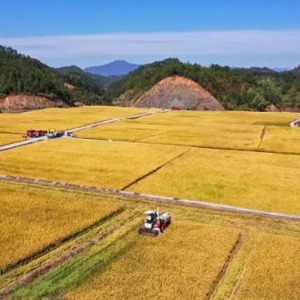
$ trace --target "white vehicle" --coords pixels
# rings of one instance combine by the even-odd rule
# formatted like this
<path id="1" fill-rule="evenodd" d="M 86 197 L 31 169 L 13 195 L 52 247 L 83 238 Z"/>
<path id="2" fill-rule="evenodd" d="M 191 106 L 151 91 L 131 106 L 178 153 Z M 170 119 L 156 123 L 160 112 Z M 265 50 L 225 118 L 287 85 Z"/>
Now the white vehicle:
<path id="1" fill-rule="evenodd" d="M 153 236 L 156 236 L 162 233 L 165 228 L 171 224 L 171 215 L 169 212 L 165 212 L 162 214 L 160 214 L 158 209 L 155 211 L 149 210 L 144 213 L 147 215 L 144 223 L 143 226 L 138 229 L 138 233 L 141 234 Z"/>

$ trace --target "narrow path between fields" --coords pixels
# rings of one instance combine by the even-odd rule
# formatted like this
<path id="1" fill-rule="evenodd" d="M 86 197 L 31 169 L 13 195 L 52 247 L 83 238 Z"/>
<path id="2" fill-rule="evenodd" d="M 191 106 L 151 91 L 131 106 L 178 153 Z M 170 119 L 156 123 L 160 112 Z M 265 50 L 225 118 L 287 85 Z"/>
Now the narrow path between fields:
<path id="1" fill-rule="evenodd" d="M 34 179 L 4 175 L 0 175 L 0 180 L 14 182 L 24 183 L 43 186 L 48 186 L 67 189 L 104 194 L 116 195 L 126 197 L 126 199 L 132 200 L 136 202 L 143 201 L 154 201 L 169 205 L 179 205 L 204 209 L 211 210 L 224 211 L 237 213 L 258 216 L 270 218 L 276 218 L 295 221 L 300 221 L 300 215 L 296 215 L 281 213 L 258 210 L 239 207 L 202 201 L 200 200 L 194 200 L 181 198 L 177 198 L 164 196 L 133 192 L 110 189 L 98 187 L 73 184 L 50 181 L 44 180 Z"/>
<path id="2" fill-rule="evenodd" d="M 89 129 L 95 127 L 102 126 L 108 124 L 117 122 L 128 119 L 135 119 L 153 114 L 156 112 L 154 111 L 150 111 L 152 112 L 147 112 L 127 117 L 120 118 L 116 118 L 103 121 L 90 124 L 70 129 L 64 131 L 74 133 L 81 130 Z M 0 147 L 0 152 L 23 146 L 29 145 L 35 143 L 43 141 L 48 140 L 47 136 L 42 136 L 44 137 L 33 138 L 23 141 L 13 143 L 1 146 Z M 55 139 L 66 138 L 67 138 L 67 136 L 62 136 Z"/>
<path id="3" fill-rule="evenodd" d="M 161 169 L 176 159 L 181 157 L 193 148 L 188 148 L 188 149 L 184 151 L 178 155 L 172 158 L 166 162 L 147 173 L 134 180 L 134 181 L 128 184 L 122 188 L 120 189 L 123 191 L 134 185 L 140 181 L 153 174 Z"/>
<path id="4" fill-rule="evenodd" d="M 177 143 L 173 143 L 169 144 L 156 142 L 138 141 L 134 141 L 114 140 L 109 140 L 110 141 L 108 142 L 121 143 L 127 144 L 154 145 L 160 145 L 165 146 L 163 145 L 174 146 L 190 147 L 192 148 L 205 149 L 214 150 L 221 151 L 219 150 L 226 151 L 248 152 L 261 153 L 265 153 L 283 155 L 295 155 L 299 156 L 300 154 L 300 153 L 284 152 L 278 152 L 270 150 L 262 150 L 257 148 L 249 149 L 234 148 L 226 147 L 222 147 L 205 146 L 189 145 Z M 106 142 L 108 141 L 107 139 L 99 138 L 94 138 L 76 137 L 76 139 L 83 140 L 97 141 L 102 142 Z"/>
<path id="5" fill-rule="evenodd" d="M 39 250 L 20 259 L 14 263 L 10 264 L 3 269 L 2 268 L 1 276 L 15 269 L 21 265 L 24 265 L 58 248 L 65 243 L 69 242 L 76 239 L 80 236 L 112 219 L 125 211 L 127 209 L 124 207 L 122 207 L 108 214 L 102 218 L 77 231 L 48 244 Z"/>
<path id="6" fill-rule="evenodd" d="M 263 142 L 266 132 L 267 126 L 264 126 L 261 133 L 260 140 L 259 144 L 258 145 L 257 149 L 260 149 L 260 147 Z"/>
<path id="7" fill-rule="evenodd" d="M 27 273 L 21 276 L 10 283 L 0 290 L 0 299 L 5 299 L 12 291 L 16 289 L 24 286 L 36 280 L 50 271 L 62 265 L 67 262 L 74 257 L 79 255 L 86 251 L 93 246 L 96 245 L 107 237 L 115 232 L 125 225 L 129 223 L 141 215 L 137 216 L 135 215 L 128 219 L 126 223 L 113 226 L 109 228 L 103 232 L 96 235 L 92 237 L 86 241 L 75 247 L 65 252 L 59 256 L 44 264 L 38 267 L 31 270 Z"/>
<path id="8" fill-rule="evenodd" d="M 205 300 L 208 300 L 213 299 L 213 295 L 214 295 L 217 289 L 226 275 L 226 273 L 228 269 L 230 264 L 241 247 L 243 242 L 243 237 L 241 233 L 238 236 L 238 237 L 232 248 L 228 254 L 228 256 L 222 268 L 215 279 L 212 283 L 208 292 L 206 295 Z"/>

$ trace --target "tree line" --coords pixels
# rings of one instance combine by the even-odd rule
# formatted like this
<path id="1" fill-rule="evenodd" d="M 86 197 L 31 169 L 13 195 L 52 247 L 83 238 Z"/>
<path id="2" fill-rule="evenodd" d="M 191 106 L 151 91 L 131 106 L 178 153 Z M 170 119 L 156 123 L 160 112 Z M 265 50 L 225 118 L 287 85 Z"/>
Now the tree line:
<path id="1" fill-rule="evenodd" d="M 96 76 L 83 72 L 80 68 L 74 67 L 68 67 L 60 69 L 53 69 L 37 60 L 19 53 L 15 50 L 9 47 L 0 46 L 0 97 L 4 97 L 10 94 L 25 94 L 45 96 L 51 99 L 59 98 L 71 106 L 77 101 L 87 104 L 102 104 L 106 102 L 104 95 L 108 79 Z M 66 87 L 66 83 L 73 85 L 72 89 Z"/>
<path id="2" fill-rule="evenodd" d="M 300 109 L 300 67 L 296 68 L 292 71 L 279 73 L 267 68 L 232 69 L 227 66 L 222 66 L 214 64 L 209 67 L 205 67 L 197 64 L 183 63 L 179 60 L 175 58 L 170 58 L 165 60 L 142 66 L 118 81 L 111 84 L 108 89 L 107 96 L 111 101 L 118 101 L 120 97 L 130 90 L 130 97 L 137 97 L 149 89 L 161 80 L 167 77 L 177 75 L 188 78 L 196 82 L 211 93 L 214 97 L 221 101 L 225 108 L 231 110 L 253 110 L 262 111 L 266 109 L 269 105 L 273 104 L 280 109 L 293 108 Z"/>
<path id="3" fill-rule="evenodd" d="M 208 91 L 223 104 L 226 109 L 233 110 L 251 110 L 264 111 L 271 103 L 283 110 L 289 108 L 300 109 L 300 66 L 291 71 L 278 73 L 268 68 L 231 69 L 227 66 L 222 66 L 214 64 L 209 67 L 202 66 L 198 64 L 184 63 L 175 58 L 171 58 L 149 64 L 142 65 L 137 69 L 122 77 L 106 77 L 87 73 L 75 66 L 53 69 L 37 60 L 19 53 L 12 48 L 0 46 L 0 97 L 16 93 L 42 95 L 53 99 L 58 98 L 72 105 L 77 101 L 89 105 L 118 103 L 138 97 L 151 88 L 161 80 L 167 77 L 177 75 L 188 78 L 196 82 Z M 71 89 L 66 87 L 66 83 L 75 86 Z"/>

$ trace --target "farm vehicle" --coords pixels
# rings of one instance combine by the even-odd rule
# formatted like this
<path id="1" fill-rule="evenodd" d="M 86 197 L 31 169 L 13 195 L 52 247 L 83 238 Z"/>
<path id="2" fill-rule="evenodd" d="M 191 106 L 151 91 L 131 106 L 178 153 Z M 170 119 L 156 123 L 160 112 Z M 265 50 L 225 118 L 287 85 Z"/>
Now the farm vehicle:
<path id="1" fill-rule="evenodd" d="M 65 135 L 65 132 L 63 131 L 58 131 L 54 129 L 50 129 L 47 135 L 47 136 L 49 139 L 53 138 L 57 138 L 61 137 Z"/>
<path id="2" fill-rule="evenodd" d="M 156 211 L 149 210 L 145 212 L 146 216 L 146 218 L 144 224 L 138 229 L 138 233 L 141 234 L 151 236 L 157 236 L 163 232 L 163 230 L 171 224 L 171 215 L 169 212 L 165 212 L 161 214 L 160 214 L 158 209 L 156 209 Z"/>
<path id="3" fill-rule="evenodd" d="M 24 138 L 39 138 L 45 136 L 47 136 L 47 138 L 57 138 L 65 136 L 68 137 L 76 137 L 76 135 L 71 132 L 60 131 L 54 130 L 56 129 L 43 130 L 39 130 L 29 129 L 31 130 L 27 130 L 25 135 Z"/>
<path id="4" fill-rule="evenodd" d="M 47 135 L 48 132 L 45 130 L 39 130 L 29 129 L 31 130 L 27 130 L 26 133 L 25 138 L 36 138 L 41 137 Z"/>

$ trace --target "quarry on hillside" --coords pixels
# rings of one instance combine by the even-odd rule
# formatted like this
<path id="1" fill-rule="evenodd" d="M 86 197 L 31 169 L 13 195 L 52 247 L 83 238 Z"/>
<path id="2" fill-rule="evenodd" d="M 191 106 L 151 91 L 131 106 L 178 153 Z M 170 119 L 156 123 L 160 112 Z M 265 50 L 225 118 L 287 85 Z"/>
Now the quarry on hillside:
<path id="1" fill-rule="evenodd" d="M 179 76 L 172 77 L 169 77 L 164 79 L 158 83 L 133 103 L 133 107 L 143 107 L 148 108 L 152 107 L 164 109 L 200 110 L 220 111 L 225 109 L 222 104 L 207 91 L 195 82 L 189 79 Z"/>

